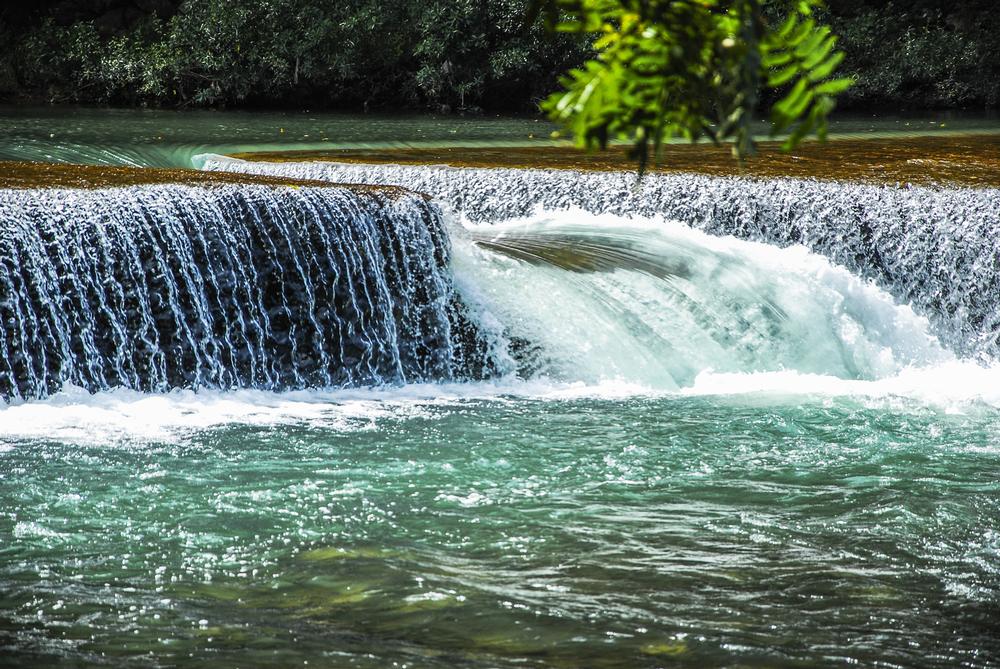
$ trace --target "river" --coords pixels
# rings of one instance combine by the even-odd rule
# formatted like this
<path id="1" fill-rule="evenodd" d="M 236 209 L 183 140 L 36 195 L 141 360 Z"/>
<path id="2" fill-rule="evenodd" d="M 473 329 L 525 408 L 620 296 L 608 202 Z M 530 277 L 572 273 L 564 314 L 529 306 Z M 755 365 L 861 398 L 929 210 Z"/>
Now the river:
<path id="1" fill-rule="evenodd" d="M 1000 662 L 1000 541 L 999 190 L 991 188 L 899 187 L 804 180 L 654 174 L 637 187 L 633 176 L 565 171 L 242 162 L 215 155 L 259 150 L 545 143 L 551 129 L 530 119 L 409 119 L 202 113 L 6 110 L 0 117 L 0 159 L 190 167 L 312 180 L 306 185 L 137 186 L 99 190 L 0 189 L 0 393 L 0 653 L 4 666 L 505 667 L 817 666 L 990 667 Z M 843 133 L 887 132 L 914 119 L 847 120 Z M 323 186 L 318 182 L 398 184 L 432 197 Z M 992 119 L 936 120 L 970 131 L 996 130 Z"/>

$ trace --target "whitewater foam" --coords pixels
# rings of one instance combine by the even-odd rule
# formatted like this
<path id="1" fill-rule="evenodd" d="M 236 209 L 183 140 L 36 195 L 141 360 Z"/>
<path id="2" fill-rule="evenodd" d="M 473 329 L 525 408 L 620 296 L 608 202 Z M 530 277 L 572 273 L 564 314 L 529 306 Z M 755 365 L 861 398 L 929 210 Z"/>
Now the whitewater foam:
<path id="1" fill-rule="evenodd" d="M 525 341 L 517 355 L 521 373 L 592 384 L 615 378 L 662 390 L 687 389 L 701 372 L 742 373 L 792 371 L 847 379 L 872 380 L 889 377 L 908 367 L 922 367 L 955 360 L 930 332 L 928 321 L 874 285 L 800 246 L 784 248 L 705 233 L 662 219 L 593 214 L 575 209 L 539 212 L 530 217 L 487 227 L 466 222 L 455 238 L 453 268 L 456 284 L 485 331 L 497 330 L 512 343 Z"/>
<path id="2" fill-rule="evenodd" d="M 276 392 L 265 390 L 176 390 L 165 393 L 145 393 L 126 388 L 94 393 L 69 385 L 47 399 L 16 402 L 0 408 L 0 441 L 0 453 L 14 449 L 20 441 L 55 441 L 94 445 L 177 444 L 200 432 L 233 425 L 255 427 L 301 424 L 334 431 L 355 432 L 376 429 L 378 421 L 431 416 L 426 409 L 484 400 L 504 402 L 527 398 L 542 400 L 616 399 L 655 394 L 655 390 L 619 381 L 591 385 L 540 380 L 525 381 L 513 379 L 470 383 L 414 384 L 396 387 L 348 389 L 338 388 Z"/>
<path id="3" fill-rule="evenodd" d="M 906 399 L 951 411 L 960 411 L 967 405 L 980 405 L 1000 408 L 1000 365 L 984 366 L 974 362 L 954 361 L 928 367 L 904 369 L 894 376 L 872 381 L 863 381 L 789 371 L 742 374 L 729 374 L 706 371 L 699 375 L 692 386 L 681 391 L 685 396 L 738 395 L 757 395 L 786 396 L 791 399 L 806 397 L 850 397 L 874 400 L 892 398 Z"/>
<path id="4" fill-rule="evenodd" d="M 800 245 L 780 246 L 705 233 L 661 215 L 596 214 L 573 206 L 547 210 L 538 206 L 530 215 L 488 226 L 467 215 L 447 221 L 452 236 L 450 269 L 455 286 L 501 375 L 492 381 L 415 383 L 377 388 L 287 390 L 261 389 L 191 389 L 152 393 L 115 387 L 96 393 L 69 383 L 46 400 L 19 400 L 0 408 L 0 453 L 11 452 L 16 442 L 53 440 L 87 444 L 178 443 L 199 432 L 234 425 L 256 427 L 295 424 L 347 432 L 377 429 L 381 421 L 440 416 L 450 407 L 470 402 L 569 401 L 617 401 L 640 397 L 665 399 L 721 396 L 781 403 L 843 396 L 876 403 L 897 398 L 953 411 L 976 405 L 1000 408 L 1000 367 L 988 360 L 964 361 L 942 345 L 927 319 L 869 280 Z"/>
<path id="5" fill-rule="evenodd" d="M 846 380 L 826 375 L 805 374 L 792 371 L 725 374 L 707 370 L 698 375 L 691 387 L 673 392 L 618 380 L 608 380 L 593 384 L 535 379 L 439 384 L 421 384 L 392 388 L 307 390 L 278 392 L 258 390 L 179 390 L 157 395 L 122 389 L 92 394 L 71 386 L 49 398 L 0 407 L 0 458 L 26 444 L 52 441 L 94 447 L 146 448 L 151 444 L 182 445 L 200 433 L 231 427 L 261 428 L 296 425 L 345 433 L 376 430 L 383 422 L 440 418 L 471 403 L 509 404 L 523 402 L 618 402 L 638 399 L 667 401 L 700 398 L 730 398 L 740 403 L 777 406 L 846 400 L 874 408 L 889 408 L 900 411 L 933 409 L 950 413 L 964 413 L 977 408 L 1000 409 L 1000 367 L 957 361 L 929 367 L 905 369 L 895 376 L 873 381 Z"/>
<path id="6" fill-rule="evenodd" d="M 961 188 L 902 188 L 800 179 L 723 178 L 689 174 L 652 174 L 637 185 L 634 174 L 530 169 L 478 169 L 437 166 L 243 162 L 218 156 L 202 156 L 204 169 L 327 180 L 343 183 L 381 183 L 401 185 L 433 196 L 437 201 L 476 222 L 493 223 L 529 215 L 539 204 L 550 210 L 580 208 L 595 214 L 659 216 L 717 235 L 726 235 L 783 246 L 800 244 L 880 286 L 930 319 L 934 330 L 951 350 L 987 361 L 1000 353 L 1000 274 L 995 245 L 1000 207 L 1000 190 Z"/>
<path id="7" fill-rule="evenodd" d="M 594 215 L 578 211 L 546 212 L 486 229 L 466 221 L 454 233 L 453 269 L 456 284 L 481 327 L 500 349 L 523 337 L 534 349 L 510 356 L 508 374 L 492 381 L 413 384 L 378 388 L 294 390 L 177 390 L 157 394 L 119 388 L 94 394 L 72 385 L 45 400 L 17 401 L 0 409 L 0 452 L 12 450 L 14 442 L 51 440 L 94 445 L 180 443 L 196 433 L 235 425 L 254 427 L 297 424 L 341 432 L 373 431 L 385 421 L 438 417 L 471 402 L 666 400 L 716 396 L 748 401 L 781 404 L 845 398 L 875 405 L 911 403 L 962 412 L 973 406 L 1000 407 L 1000 366 L 960 360 L 939 345 L 922 318 L 877 287 L 801 247 L 784 248 L 709 235 L 669 221 Z M 566 242 L 584 234 L 601 254 L 570 270 L 552 263 L 573 263 Z M 526 235 L 539 258 L 514 257 L 480 246 L 481 241 L 500 237 L 515 248 Z M 533 374 L 517 377 L 516 365 L 534 364 Z M 544 251 L 549 241 L 560 254 Z"/>

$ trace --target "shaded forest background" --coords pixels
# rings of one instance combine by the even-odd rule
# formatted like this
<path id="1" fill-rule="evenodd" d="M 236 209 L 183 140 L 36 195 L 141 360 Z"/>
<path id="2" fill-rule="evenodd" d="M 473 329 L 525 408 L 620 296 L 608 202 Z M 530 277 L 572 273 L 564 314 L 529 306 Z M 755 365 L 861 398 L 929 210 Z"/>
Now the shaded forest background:
<path id="1" fill-rule="evenodd" d="M 577 36 L 546 34 L 540 25 L 525 24 L 527 0 L 37 0 L 0 4 L 0 100 L 192 107 L 277 107 L 350 110 L 529 111 L 556 86 L 559 75 L 588 57 L 588 44 Z M 866 109 L 991 108 L 1000 105 L 1000 17 L 995 0 L 829 0 L 824 18 L 841 37 L 840 46 L 848 53 L 842 72 L 855 77 L 857 84 L 841 99 L 840 106 Z"/>

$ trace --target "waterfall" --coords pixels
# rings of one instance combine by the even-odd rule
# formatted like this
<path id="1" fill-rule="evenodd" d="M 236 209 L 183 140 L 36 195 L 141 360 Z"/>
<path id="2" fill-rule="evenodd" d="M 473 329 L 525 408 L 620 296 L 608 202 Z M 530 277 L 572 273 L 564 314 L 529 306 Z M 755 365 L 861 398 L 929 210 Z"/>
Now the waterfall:
<path id="1" fill-rule="evenodd" d="M 252 163 L 208 157 L 205 168 L 397 187 L 222 185 L 164 185 L 94 190 L 0 190 L 0 397 L 10 400 L 44 397 L 71 385 L 92 392 L 115 388 L 160 392 L 176 388 L 285 390 L 473 380 L 503 375 L 589 383 L 614 378 L 669 392 L 694 387 L 705 374 L 798 373 L 864 381 L 890 378 L 906 369 L 948 364 L 957 355 L 990 362 L 998 352 L 1000 262 L 994 238 L 1000 194 L 994 190 L 881 187 L 796 180 L 763 181 L 683 175 L 652 175 L 637 188 L 633 175 L 619 174 L 353 165 Z"/>
<path id="2" fill-rule="evenodd" d="M 474 341 L 455 296 L 448 267 L 450 248 L 438 208 L 421 196 L 398 189 L 162 185 L 101 190 L 0 190 L 0 396 L 9 399 L 44 397 L 70 384 L 94 391 L 120 387 L 146 391 L 201 387 L 278 389 L 389 384 L 462 377 L 474 369 Z"/>
<path id="3" fill-rule="evenodd" d="M 791 373 L 816 377 L 869 382 L 893 378 L 908 369 L 936 367 L 956 360 L 928 331 L 928 322 L 878 288 L 800 247 L 788 248 L 710 235 L 677 223 L 571 210 L 538 214 L 492 226 L 489 232 L 476 227 L 455 236 L 453 268 L 457 285 L 485 330 L 490 321 L 504 325 L 493 337 L 506 337 L 514 366 L 521 378 L 542 378 L 592 385 L 614 380 L 657 391 L 689 390 L 703 384 L 707 376 Z"/>
<path id="4" fill-rule="evenodd" d="M 526 215 L 537 209 L 564 210 L 575 207 L 590 213 L 665 218 L 714 234 L 764 242 L 782 247 L 801 245 L 877 285 L 930 320 L 933 332 L 954 352 L 986 361 L 1000 354 L 1000 253 L 997 240 L 1000 229 L 1000 190 L 881 186 L 794 179 L 762 180 L 679 174 L 649 174 L 638 187 L 633 174 L 537 170 L 473 169 L 416 166 L 245 162 L 214 156 L 202 156 L 203 168 L 345 182 L 395 184 L 427 193 L 474 223 L 493 223 Z"/>

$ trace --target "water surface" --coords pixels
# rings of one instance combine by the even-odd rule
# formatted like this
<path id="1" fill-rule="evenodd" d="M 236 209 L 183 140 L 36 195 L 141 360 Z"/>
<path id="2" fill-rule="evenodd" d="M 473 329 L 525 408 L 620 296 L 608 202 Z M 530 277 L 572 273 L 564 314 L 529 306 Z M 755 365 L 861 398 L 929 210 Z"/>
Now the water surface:
<path id="1" fill-rule="evenodd" d="M 342 149 L 383 149 L 566 145 L 549 139 L 556 126 L 544 120 L 528 117 L 397 115 L 369 115 L 293 112 L 181 111 L 56 106 L 52 107 L 0 107 L 0 160 L 24 160 L 94 164 L 169 167 L 192 167 L 194 156 L 204 153 L 228 154 L 254 152 L 323 151 Z M 995 132 L 1000 128 L 995 114 L 942 112 L 911 116 L 891 115 L 869 116 L 843 115 L 831 120 L 831 133 L 838 137 L 858 137 Z M 766 136 L 767 128 L 761 124 L 760 133 Z"/>
<path id="2" fill-rule="evenodd" d="M 532 118 L 394 115 L 364 115 L 317 113 L 141 110 L 82 107 L 0 107 L 0 160 L 17 160 L 153 167 L 192 167 L 192 157 L 200 153 L 231 153 L 245 151 L 312 150 L 335 148 L 516 144 L 547 143 L 554 126 Z"/>
<path id="3" fill-rule="evenodd" d="M 8 191 L 0 235 L 5 343 L 12 375 L 56 339 L 67 344 L 43 359 L 46 391 L 0 405 L 0 664 L 12 667 L 704 667 L 994 667 L 1000 664 L 1000 435 L 995 189 L 956 190 L 657 176 L 639 190 L 630 176 L 533 172 L 216 163 L 215 168 L 416 186 L 440 199 L 418 206 L 444 233 L 421 245 L 406 237 L 382 250 L 354 237 L 374 215 L 336 189 L 149 187 L 110 191 Z M 395 119 L 55 109 L 0 113 L 0 158 L 184 167 L 200 152 L 376 143 L 521 142 L 543 124 L 528 120 Z M 347 378 L 373 387 L 333 388 L 334 378 L 268 384 L 240 372 L 239 334 L 269 328 L 280 335 L 259 349 L 296 373 L 316 363 L 296 341 L 318 343 L 318 290 L 343 297 L 397 264 L 408 273 L 431 261 L 440 291 L 413 291 L 412 279 L 337 314 L 347 352 L 378 335 L 391 345 L 391 323 L 456 291 L 481 334 L 494 378 L 460 383 L 461 373 Z M 79 388 L 59 354 L 94 369 L 133 364 L 147 346 L 77 347 L 74 342 L 136 334 L 106 327 L 148 313 L 149 332 L 191 331 L 196 360 L 172 359 L 181 372 L 150 389 L 128 375 Z M 118 278 L 147 275 L 158 286 L 180 276 L 183 300 L 134 305 L 139 283 Z M 227 292 L 260 269 L 301 290 Z M 350 267 L 332 278 L 316 249 L 336 249 Z M 254 241 L 286 236 L 290 243 L 244 244 L 236 231 L 260 225 Z M 443 326 L 416 332 L 452 345 L 454 331 Z M 407 217 L 380 219 L 393 240 Z M 150 252 L 122 255 L 131 238 Z M 248 215 L 267 204 L 269 225 Z M 223 296 L 224 309 L 194 309 Z M 345 234 L 303 234 L 325 226 Z"/>
<path id="4" fill-rule="evenodd" d="M 989 666 L 1000 657 L 997 621 L 1000 413 L 988 404 L 950 406 L 884 396 L 831 396 L 785 391 L 732 396 L 619 396 L 622 388 L 551 389 L 519 397 L 500 390 L 428 389 L 389 394 L 263 395 L 65 397 L 59 405 L 32 409 L 50 418 L 50 436 L 7 437 L 0 456 L 0 533 L 14 539 L 0 550 L 0 643 L 12 666 L 130 665 L 349 666 L 835 666 L 855 663 L 891 666 Z M 163 412 L 188 414 L 192 427 L 163 424 Z M 8 430 L 23 406 L 0 416 Z"/>

